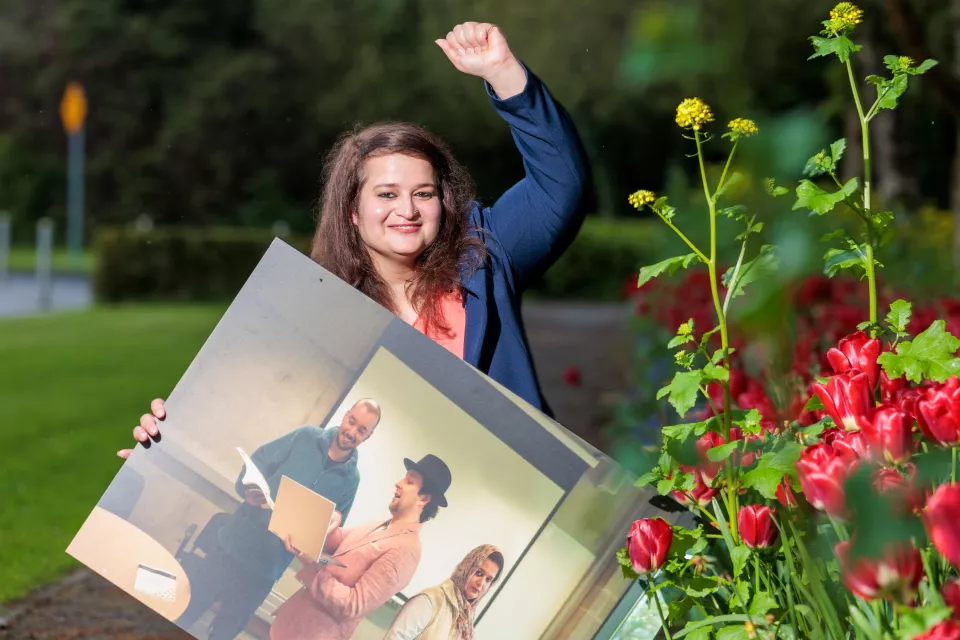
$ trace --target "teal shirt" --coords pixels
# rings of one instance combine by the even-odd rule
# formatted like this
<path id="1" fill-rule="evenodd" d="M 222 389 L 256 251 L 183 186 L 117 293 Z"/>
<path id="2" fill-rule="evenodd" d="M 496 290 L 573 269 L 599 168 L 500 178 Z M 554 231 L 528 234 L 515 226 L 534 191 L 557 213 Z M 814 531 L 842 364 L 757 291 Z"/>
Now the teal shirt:
<path id="1" fill-rule="evenodd" d="M 359 483 L 358 455 L 355 449 L 346 460 L 338 463 L 329 459 L 328 450 L 340 427 L 324 429 L 313 426 L 303 426 L 258 448 L 250 457 L 266 478 L 272 496 L 276 496 L 282 476 L 286 476 L 334 502 L 345 523 L 353 503 Z M 267 529 L 272 511 L 243 502 L 219 533 L 220 544 L 226 553 L 243 562 L 252 572 L 275 581 L 280 578 L 293 559 L 281 539 Z M 241 481 L 245 471 L 245 465 L 235 482 L 235 491 L 244 499 L 246 491 Z"/>

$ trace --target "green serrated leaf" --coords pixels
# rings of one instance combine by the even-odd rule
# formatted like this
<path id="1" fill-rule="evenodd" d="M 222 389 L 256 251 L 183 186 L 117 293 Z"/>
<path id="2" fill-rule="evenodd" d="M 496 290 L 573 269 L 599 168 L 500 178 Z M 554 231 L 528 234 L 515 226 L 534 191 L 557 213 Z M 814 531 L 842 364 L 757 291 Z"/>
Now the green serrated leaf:
<path id="1" fill-rule="evenodd" d="M 730 219 L 738 221 L 744 219 L 748 209 L 743 205 L 735 205 L 717 210 L 717 215 L 726 217 Z"/>
<path id="2" fill-rule="evenodd" d="M 666 495 L 675 489 L 679 478 L 677 474 L 675 474 L 670 478 L 665 478 L 657 482 L 657 491 L 659 495 Z"/>
<path id="3" fill-rule="evenodd" d="M 735 237 L 735 242 L 741 242 L 747 239 L 751 234 L 760 233 L 763 229 L 765 225 L 761 222 L 749 225 L 746 230 Z"/>
<path id="4" fill-rule="evenodd" d="M 679 442 L 684 442 L 692 436 L 698 437 L 706 433 L 708 427 L 706 422 L 695 422 L 693 423 L 684 423 L 662 427 L 661 432 L 664 438 L 675 440 Z"/>
<path id="5" fill-rule="evenodd" d="M 626 547 L 618 549 L 616 556 L 618 563 L 620 566 L 623 577 L 626 579 L 634 581 L 639 578 L 639 574 L 632 568 L 632 564 L 630 560 L 628 551 Z"/>
<path id="6" fill-rule="evenodd" d="M 676 336 L 671 339 L 667 344 L 668 349 L 672 349 L 676 347 L 693 341 L 694 337 L 691 335 L 687 335 L 683 336 Z"/>
<path id="7" fill-rule="evenodd" d="M 825 264 L 823 273 L 829 277 L 833 277 L 842 270 L 853 270 L 858 273 L 861 270 L 866 271 L 866 244 L 855 250 L 829 249 L 824 255 Z"/>
<path id="8" fill-rule="evenodd" d="M 741 173 L 735 172 L 727 178 L 725 183 L 717 191 L 715 195 L 717 199 L 729 189 L 742 181 L 744 177 Z"/>
<path id="9" fill-rule="evenodd" d="M 720 586 L 720 579 L 716 576 L 701 575 L 692 579 L 685 589 L 687 595 L 696 598 L 702 598 L 718 590 Z"/>
<path id="10" fill-rule="evenodd" d="M 824 38 L 826 37 L 812 36 L 811 41 L 816 52 L 808 58 L 808 60 L 833 54 L 836 54 L 843 63 L 847 62 L 852 54 L 858 52 L 863 46 L 855 45 L 847 36 L 843 36 Z"/>
<path id="11" fill-rule="evenodd" d="M 737 426 L 746 434 L 758 434 L 761 430 L 761 415 L 758 409 L 754 408 L 743 412 L 732 412 L 732 422 Z"/>
<path id="12" fill-rule="evenodd" d="M 656 481 L 659 479 L 660 475 L 656 470 L 645 473 L 638 477 L 633 486 L 639 487 L 643 487 Z"/>
<path id="13" fill-rule="evenodd" d="M 743 294 L 744 287 L 750 283 L 770 275 L 778 269 L 780 261 L 775 251 L 775 247 L 771 245 L 763 245 L 757 257 L 741 265 L 734 284 L 731 299 L 735 298 Z M 734 268 L 730 267 L 721 279 L 726 288 L 731 288 L 731 279 L 734 273 Z"/>
<path id="14" fill-rule="evenodd" d="M 672 257 L 655 264 L 641 268 L 639 274 L 637 288 L 641 287 L 649 280 L 664 274 L 671 275 L 681 268 L 686 268 L 699 259 L 695 253 L 691 253 L 686 255 Z"/>
<path id="15" fill-rule="evenodd" d="M 733 626 L 727 626 L 718 630 L 716 636 L 717 640 L 748 640 L 749 636 L 747 632 L 744 624 Z"/>
<path id="16" fill-rule="evenodd" d="M 822 236 L 820 240 L 822 242 L 828 242 L 834 239 L 841 238 L 845 238 L 849 237 L 847 231 L 841 228 L 828 233 Z"/>
<path id="17" fill-rule="evenodd" d="M 842 159 L 846 146 L 846 138 L 842 138 L 837 140 L 830 145 L 831 156 L 835 166 Z"/>
<path id="18" fill-rule="evenodd" d="M 886 317 L 887 323 L 899 334 L 904 334 L 912 316 L 912 303 L 901 299 L 893 302 L 890 306 L 890 311 Z"/>
<path id="19" fill-rule="evenodd" d="M 809 411 L 826 410 L 822 402 L 817 394 L 813 394 L 807 402 L 804 407 L 803 411 Z"/>
<path id="20" fill-rule="evenodd" d="M 750 556 L 751 551 L 748 547 L 741 545 L 742 546 L 737 546 L 730 550 L 731 559 L 733 563 L 733 571 L 735 579 L 739 579 L 739 577 L 743 571 Z"/>
<path id="21" fill-rule="evenodd" d="M 822 433 L 832 422 L 829 418 L 824 418 L 816 423 L 800 429 L 800 432 L 809 438 L 819 437 Z"/>
<path id="22" fill-rule="evenodd" d="M 727 381 L 729 378 L 729 371 L 723 367 L 712 363 L 707 363 L 703 369 L 704 377 L 711 380 L 722 381 Z"/>
<path id="23" fill-rule="evenodd" d="M 711 626 L 705 626 L 693 630 L 684 637 L 688 640 L 711 640 L 713 630 Z M 689 623 L 693 625 L 693 622 Z"/>
<path id="24" fill-rule="evenodd" d="M 669 402 L 682 418 L 696 403 L 701 381 L 701 371 L 688 371 L 676 373 L 670 384 L 660 391 L 667 390 L 663 395 L 669 396 Z M 662 397 L 658 392 L 658 397 Z"/>
<path id="25" fill-rule="evenodd" d="M 883 85 L 888 80 L 882 76 L 874 75 L 868 75 L 865 79 L 867 83 L 875 85 Z"/>
<path id="26" fill-rule="evenodd" d="M 951 376 L 960 374 L 960 359 L 954 356 L 960 345 L 960 340 L 945 331 L 945 321 L 936 319 L 927 329 L 916 336 L 913 341 L 903 341 L 896 346 L 896 353 L 886 352 L 880 355 L 878 361 L 890 378 L 897 378 L 906 375 L 908 380 L 919 384 L 924 378 L 942 382 Z"/>
<path id="27" fill-rule="evenodd" d="M 919 75 L 925 73 L 937 65 L 938 61 L 931 59 L 927 59 L 917 67 L 909 71 L 913 75 Z"/>
<path id="28" fill-rule="evenodd" d="M 795 464 L 799 458 L 803 447 L 797 442 L 788 442 L 781 449 L 769 452 L 761 456 L 758 460 L 757 466 L 742 476 L 743 487 L 755 489 L 766 498 L 771 500 L 776 498 L 776 489 L 783 480 L 784 476 L 796 476 Z"/>
<path id="29" fill-rule="evenodd" d="M 909 75 L 905 74 L 898 74 L 891 80 L 877 87 L 878 95 L 878 101 L 876 105 L 876 111 L 883 109 L 895 109 L 899 98 L 906 90 L 908 86 Z"/>
<path id="30" fill-rule="evenodd" d="M 714 462 L 722 462 L 732 455 L 737 449 L 741 443 L 740 441 L 735 441 L 714 447 L 713 447 L 706 452 L 708 459 Z"/>
<path id="31" fill-rule="evenodd" d="M 755 594 L 749 609 L 749 615 L 764 616 L 769 612 L 778 608 L 779 604 L 775 597 L 766 591 L 762 591 Z"/>
<path id="32" fill-rule="evenodd" d="M 883 61 L 886 68 L 892 71 L 895 71 L 899 69 L 900 56 L 896 55 L 886 55 L 883 57 Z"/>
<path id="33" fill-rule="evenodd" d="M 856 178 L 852 178 L 837 192 L 827 192 L 808 180 L 802 180 L 796 189 L 797 199 L 792 210 L 805 208 L 819 215 L 824 215 L 833 209 L 836 205 L 852 195 L 858 189 L 858 182 Z"/>

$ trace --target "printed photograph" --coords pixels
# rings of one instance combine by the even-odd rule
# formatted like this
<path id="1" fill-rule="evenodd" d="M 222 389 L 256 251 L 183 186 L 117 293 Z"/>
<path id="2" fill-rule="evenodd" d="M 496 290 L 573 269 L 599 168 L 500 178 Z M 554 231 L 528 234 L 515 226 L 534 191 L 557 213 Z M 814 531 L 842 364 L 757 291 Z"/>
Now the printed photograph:
<path id="1" fill-rule="evenodd" d="M 564 428 L 367 299 L 282 242 L 276 240 L 169 397 L 162 438 L 130 456 L 67 549 L 69 554 L 196 638 L 404 640 L 410 638 L 594 638 L 612 619 L 632 585 L 623 579 L 615 556 L 629 523 L 651 510 L 649 490 L 634 488 L 634 477 Z"/>

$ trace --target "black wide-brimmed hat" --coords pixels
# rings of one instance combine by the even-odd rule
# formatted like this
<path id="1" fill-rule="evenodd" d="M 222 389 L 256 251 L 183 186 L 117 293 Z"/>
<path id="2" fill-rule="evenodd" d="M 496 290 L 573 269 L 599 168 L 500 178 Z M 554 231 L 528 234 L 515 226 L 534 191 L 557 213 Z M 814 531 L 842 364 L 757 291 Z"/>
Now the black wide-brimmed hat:
<path id="1" fill-rule="evenodd" d="M 412 470 L 420 474 L 423 479 L 422 493 L 429 493 L 438 506 L 443 507 L 447 506 L 445 491 L 449 489 L 452 479 L 450 469 L 440 458 L 432 454 L 427 454 L 417 462 L 404 457 L 404 465 L 408 471 Z"/>

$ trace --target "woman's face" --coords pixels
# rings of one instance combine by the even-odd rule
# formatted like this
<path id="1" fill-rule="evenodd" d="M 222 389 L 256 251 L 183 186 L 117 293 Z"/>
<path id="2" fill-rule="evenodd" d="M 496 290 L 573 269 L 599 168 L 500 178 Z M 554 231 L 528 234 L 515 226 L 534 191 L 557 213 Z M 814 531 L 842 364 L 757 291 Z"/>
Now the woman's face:
<path id="1" fill-rule="evenodd" d="M 487 558 L 467 581 L 464 595 L 468 601 L 476 601 L 486 593 L 497 576 L 499 569 L 498 564 Z"/>
<path id="2" fill-rule="evenodd" d="M 357 225 L 361 238 L 376 262 L 398 263 L 410 268 L 416 259 L 438 236 L 441 221 L 442 206 L 432 165 L 426 160 L 400 154 L 391 154 L 369 158 L 364 162 L 365 179 L 360 191 L 358 209 L 353 215 L 353 222 Z"/>

